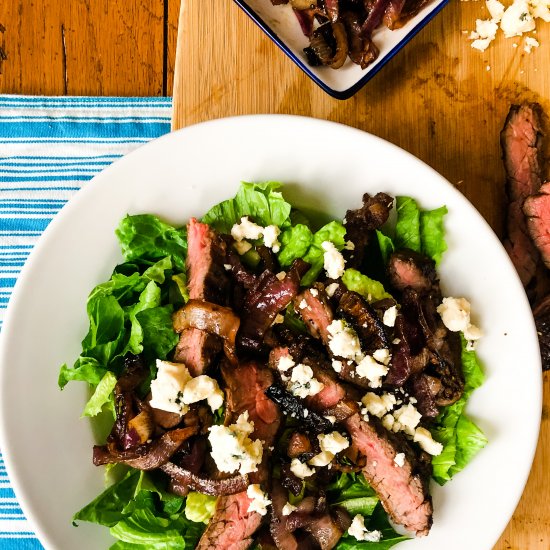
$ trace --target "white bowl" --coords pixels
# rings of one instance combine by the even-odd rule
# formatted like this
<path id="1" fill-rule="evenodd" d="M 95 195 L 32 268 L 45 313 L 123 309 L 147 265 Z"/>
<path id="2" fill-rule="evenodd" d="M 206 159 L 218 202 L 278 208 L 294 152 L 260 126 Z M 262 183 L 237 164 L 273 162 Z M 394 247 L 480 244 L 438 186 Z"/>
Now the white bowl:
<path id="1" fill-rule="evenodd" d="M 364 70 L 348 59 L 342 68 L 335 70 L 325 66 L 315 67 L 308 64 L 303 49 L 309 45 L 309 40 L 303 33 L 290 4 L 273 6 L 270 0 L 234 0 L 273 41 L 317 84 L 330 95 L 338 99 L 347 99 L 353 95 L 362 87 L 414 37 L 450 0 L 433 0 L 401 28 L 394 31 L 382 26 L 373 32 L 373 40 L 380 51 L 378 58 Z"/>
<path id="2" fill-rule="evenodd" d="M 521 284 L 501 244 L 481 216 L 454 187 L 425 164 L 395 146 L 366 133 L 337 124 L 312 119 L 284 116 L 258 116 L 217 120 L 190 127 L 154 141 L 113 164 L 77 193 L 48 227 L 17 281 L 4 325 L 0 353 L 0 443 L 14 488 L 24 510 L 45 548 L 88 550 L 108 547 L 110 539 L 107 528 L 83 523 L 77 529 L 71 525 L 71 516 L 103 490 L 103 471 L 91 465 L 93 436 L 88 422 L 79 418 L 86 399 L 86 384 L 73 382 L 61 393 L 57 386 L 59 366 L 78 357 L 81 339 L 87 331 L 86 298 L 92 287 L 108 278 L 121 257 L 113 230 L 126 213 L 157 213 L 173 223 L 183 224 L 191 216 L 200 216 L 213 204 L 234 194 L 240 181 L 277 180 L 288 183 L 285 193 L 293 202 L 340 217 L 350 208 L 359 206 L 364 191 L 413 195 L 425 209 L 447 204 L 449 211 L 446 221 L 448 247 L 440 271 L 444 293 L 470 299 L 476 321 L 485 333 L 478 348 L 488 379 L 472 396 L 467 410 L 488 436 L 489 444 L 466 469 L 444 487 L 434 486 L 434 525 L 429 537 L 404 543 L 406 549 L 490 549 L 504 529 L 522 493 L 536 447 L 541 409 L 540 357 L 532 315 Z"/>

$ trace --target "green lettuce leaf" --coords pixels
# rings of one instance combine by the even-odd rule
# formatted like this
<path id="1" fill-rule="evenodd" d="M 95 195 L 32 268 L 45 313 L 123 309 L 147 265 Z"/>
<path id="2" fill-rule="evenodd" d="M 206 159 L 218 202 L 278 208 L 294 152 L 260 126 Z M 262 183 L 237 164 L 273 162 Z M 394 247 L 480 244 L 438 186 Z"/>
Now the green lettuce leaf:
<path id="1" fill-rule="evenodd" d="M 457 473 L 462 470 L 487 443 L 487 439 L 479 428 L 464 413 L 465 406 L 472 392 L 484 382 L 484 376 L 482 368 L 474 351 L 467 351 L 467 341 L 461 336 L 462 351 L 461 356 L 465 382 L 464 394 L 457 402 L 443 409 L 437 418 L 435 426 L 432 431 L 433 438 L 443 444 L 443 453 L 432 458 L 433 476 L 436 481 L 442 485 L 448 481 Z"/>
<path id="2" fill-rule="evenodd" d="M 74 521 L 86 521 L 108 526 L 112 535 L 119 540 L 113 547 L 119 549 L 171 549 L 194 548 L 204 529 L 204 524 L 189 521 L 185 515 L 185 499 L 169 493 L 153 478 L 153 474 L 131 470 L 122 480 L 110 487 L 74 516 Z"/>
<path id="3" fill-rule="evenodd" d="M 377 530 L 381 532 L 381 540 L 378 542 L 366 542 L 357 540 L 346 532 L 335 547 L 336 550 L 386 550 L 401 542 L 408 540 L 409 537 L 399 534 L 393 529 L 388 520 L 387 515 L 379 502 L 372 514 L 365 522 L 365 525 L 369 531 Z"/>
<path id="4" fill-rule="evenodd" d="M 159 359 L 166 359 L 168 355 L 177 344 L 179 340 L 178 334 L 174 331 L 172 319 L 173 306 L 169 304 L 168 305 L 147 309 L 137 313 L 136 320 L 140 324 L 143 336 L 143 348 L 148 350 L 149 354 Z"/>
<path id="5" fill-rule="evenodd" d="M 298 224 L 289 228 L 282 233 L 279 239 L 281 243 L 281 248 L 278 254 L 278 259 L 281 267 L 289 267 L 296 258 L 303 258 L 306 254 L 313 242 L 313 234 L 307 225 Z"/>
<path id="6" fill-rule="evenodd" d="M 122 357 L 129 352 L 136 354 L 141 353 L 145 344 L 151 344 L 151 350 L 157 353 L 158 358 L 164 359 L 177 343 L 178 338 L 172 327 L 171 314 L 174 308 L 170 305 L 160 306 L 169 293 L 167 287 L 172 284 L 171 277 L 166 276 L 172 272 L 173 262 L 168 256 L 150 264 L 142 273 L 134 272 L 129 275 L 115 272 L 109 280 L 96 286 L 89 295 L 87 303 L 87 311 L 89 322 L 89 330 L 82 342 L 82 353 L 71 369 L 66 364 L 61 367 L 58 382 L 61 389 L 71 380 L 86 381 L 95 388 L 108 371 L 118 374 L 122 366 Z"/>
<path id="7" fill-rule="evenodd" d="M 379 501 L 377 494 L 370 486 L 362 474 L 348 473 L 343 473 L 338 476 L 334 482 L 327 487 L 327 492 L 329 496 L 329 501 L 331 505 L 345 508 L 352 517 L 358 513 L 366 517 L 370 517 Z"/>
<path id="8" fill-rule="evenodd" d="M 395 250 L 394 246 L 393 241 L 390 237 L 386 235 L 379 230 L 376 230 L 377 239 L 384 266 L 386 266 L 388 262 L 390 256 Z"/>
<path id="9" fill-rule="evenodd" d="M 174 266 L 180 271 L 184 271 L 187 251 L 187 241 L 186 228 L 176 228 L 160 220 L 157 216 L 146 214 L 126 216 L 120 223 L 116 231 L 121 247 L 123 255 L 126 260 L 146 259 L 153 260 L 169 256 Z"/>
<path id="10" fill-rule="evenodd" d="M 397 196 L 396 201 L 397 219 L 395 229 L 395 235 L 393 239 L 380 231 L 377 231 L 378 244 L 385 263 L 387 263 L 390 254 L 396 249 L 407 248 L 423 253 L 434 260 L 436 265 L 440 264 L 443 254 L 447 248 L 445 239 L 444 218 L 448 211 L 445 206 L 429 211 L 420 209 L 415 200 L 409 197 Z"/>
<path id="11" fill-rule="evenodd" d="M 420 211 L 420 231 L 422 252 L 433 259 L 438 266 L 441 261 L 443 253 L 448 249 L 445 240 L 444 217 L 448 212 L 447 207 L 443 206 L 439 208 L 429 211 Z"/>
<path id="12" fill-rule="evenodd" d="M 372 302 L 386 298 L 392 298 L 392 296 L 386 292 L 383 286 L 380 282 L 374 280 L 354 269 L 346 269 L 342 278 L 342 281 L 349 290 L 356 292 L 364 297 L 367 301 Z"/>
<path id="13" fill-rule="evenodd" d="M 214 514 L 217 498 L 216 496 L 211 496 L 196 492 L 190 492 L 187 496 L 185 510 L 185 515 L 188 520 L 198 523 L 208 523 Z"/>
<path id="14" fill-rule="evenodd" d="M 311 267 L 302 278 L 301 283 L 304 286 L 309 286 L 316 280 L 323 268 L 324 264 L 324 251 L 321 244 L 326 241 L 332 242 L 338 250 L 342 250 L 345 244 L 345 239 L 346 229 L 342 224 L 336 221 L 332 221 L 322 227 L 314 234 L 306 225 L 298 224 L 285 230 L 280 237 L 281 249 L 278 255 L 278 260 L 282 267 L 287 267 L 291 265 L 294 260 L 300 258 L 309 263 Z"/>
<path id="15" fill-rule="evenodd" d="M 410 197 L 398 196 L 396 200 L 397 219 L 395 229 L 395 236 L 394 241 L 396 249 L 404 248 L 408 248 L 418 252 L 422 251 L 421 250 L 420 223 L 420 210 L 415 200 Z"/>
<path id="16" fill-rule="evenodd" d="M 130 336 L 126 350 L 135 355 L 140 354 L 143 350 L 143 330 L 140 323 L 136 317 L 139 313 L 148 309 L 160 306 L 161 294 L 160 289 L 154 281 L 150 281 L 140 295 L 138 301 L 128 309 L 127 313 L 131 323 Z"/>
<path id="17" fill-rule="evenodd" d="M 79 357 L 73 366 L 74 367 L 68 367 L 65 363 L 61 366 L 58 380 L 58 384 L 61 389 L 63 389 L 69 381 L 83 381 L 95 386 L 99 383 L 107 371 L 95 358 L 89 357 Z"/>
<path id="18" fill-rule="evenodd" d="M 324 266 L 324 251 L 322 247 L 322 242 L 329 241 L 333 243 L 337 250 L 341 251 L 345 245 L 345 239 L 346 229 L 340 222 L 332 221 L 322 227 L 314 233 L 312 243 L 307 252 L 303 257 L 304 261 L 308 262 L 311 266 L 301 280 L 302 286 L 309 286 L 317 279 Z"/>
<path id="19" fill-rule="evenodd" d="M 263 226 L 276 225 L 282 230 L 290 225 L 291 205 L 285 201 L 279 189 L 283 186 L 277 182 L 270 182 L 254 183 L 242 182 L 235 197 L 222 202 L 211 208 L 201 220 L 220 232 L 229 234 L 233 225 L 240 222 L 242 217 L 247 216 L 256 223 Z"/>
<path id="20" fill-rule="evenodd" d="M 112 411 L 114 413 L 113 391 L 117 382 L 117 379 L 114 373 L 107 371 L 97 386 L 93 394 L 88 401 L 83 411 L 82 416 L 94 417 L 100 413 L 105 405 L 109 405 L 109 407 Z"/>

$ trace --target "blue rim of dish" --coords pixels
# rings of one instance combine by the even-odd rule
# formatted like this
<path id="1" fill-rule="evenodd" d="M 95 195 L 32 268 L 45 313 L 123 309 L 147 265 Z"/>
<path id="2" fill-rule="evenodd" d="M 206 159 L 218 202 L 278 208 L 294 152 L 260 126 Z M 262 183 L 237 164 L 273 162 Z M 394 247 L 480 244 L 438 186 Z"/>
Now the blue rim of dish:
<path id="1" fill-rule="evenodd" d="M 444 0 L 426 16 L 414 27 L 410 31 L 378 64 L 369 71 L 358 81 L 346 90 L 340 91 L 335 90 L 326 84 L 313 73 L 305 60 L 297 56 L 271 28 L 248 4 L 245 0 L 233 0 L 237 5 L 258 25 L 287 56 L 291 59 L 320 87 L 331 96 L 337 99 L 342 100 L 349 99 L 372 78 L 423 28 L 448 4 L 450 0 Z"/>

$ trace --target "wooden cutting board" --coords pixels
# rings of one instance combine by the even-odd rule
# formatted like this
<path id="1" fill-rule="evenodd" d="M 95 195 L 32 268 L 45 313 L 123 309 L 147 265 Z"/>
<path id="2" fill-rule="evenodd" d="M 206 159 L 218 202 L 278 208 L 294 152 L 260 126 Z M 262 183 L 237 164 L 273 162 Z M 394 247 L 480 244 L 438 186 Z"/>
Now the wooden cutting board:
<path id="1" fill-rule="evenodd" d="M 484 54 L 472 49 L 466 33 L 475 28 L 475 19 L 488 17 L 484 2 L 454 0 L 353 98 L 343 101 L 333 99 L 320 89 L 265 36 L 234 3 L 228 0 L 182 0 L 175 71 L 173 128 L 178 129 L 201 121 L 233 115 L 265 113 L 297 114 L 340 122 L 370 132 L 398 145 L 428 163 L 456 186 L 478 209 L 500 236 L 504 221 L 504 172 L 500 158 L 499 133 L 511 103 L 539 101 L 550 115 L 550 80 L 547 75 L 550 58 L 550 24 L 540 24 L 536 35 L 542 46 L 529 54 L 524 53 L 522 39 L 498 39 Z M 550 423 L 548 416 L 550 401 L 550 374 L 544 374 L 544 405 L 538 450 L 524 495 L 510 523 L 494 549 L 501 550 L 548 550 L 550 546 L 550 508 L 547 501 L 550 491 Z"/>

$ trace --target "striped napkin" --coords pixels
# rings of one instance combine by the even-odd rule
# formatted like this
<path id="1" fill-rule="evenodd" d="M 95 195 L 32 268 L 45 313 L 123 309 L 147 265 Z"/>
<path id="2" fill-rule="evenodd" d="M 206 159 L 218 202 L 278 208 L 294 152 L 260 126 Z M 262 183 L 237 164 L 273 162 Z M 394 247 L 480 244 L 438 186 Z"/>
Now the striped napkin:
<path id="1" fill-rule="evenodd" d="M 137 148 L 142 144 L 170 131 L 171 98 L 114 98 L 0 96 L 0 332 L 11 292 L 20 271 L 37 240 L 53 217 L 71 197 L 95 175 L 115 160 Z M 0 550 L 42 549 L 26 519 L 11 487 L 2 457 L 0 452 Z"/>

